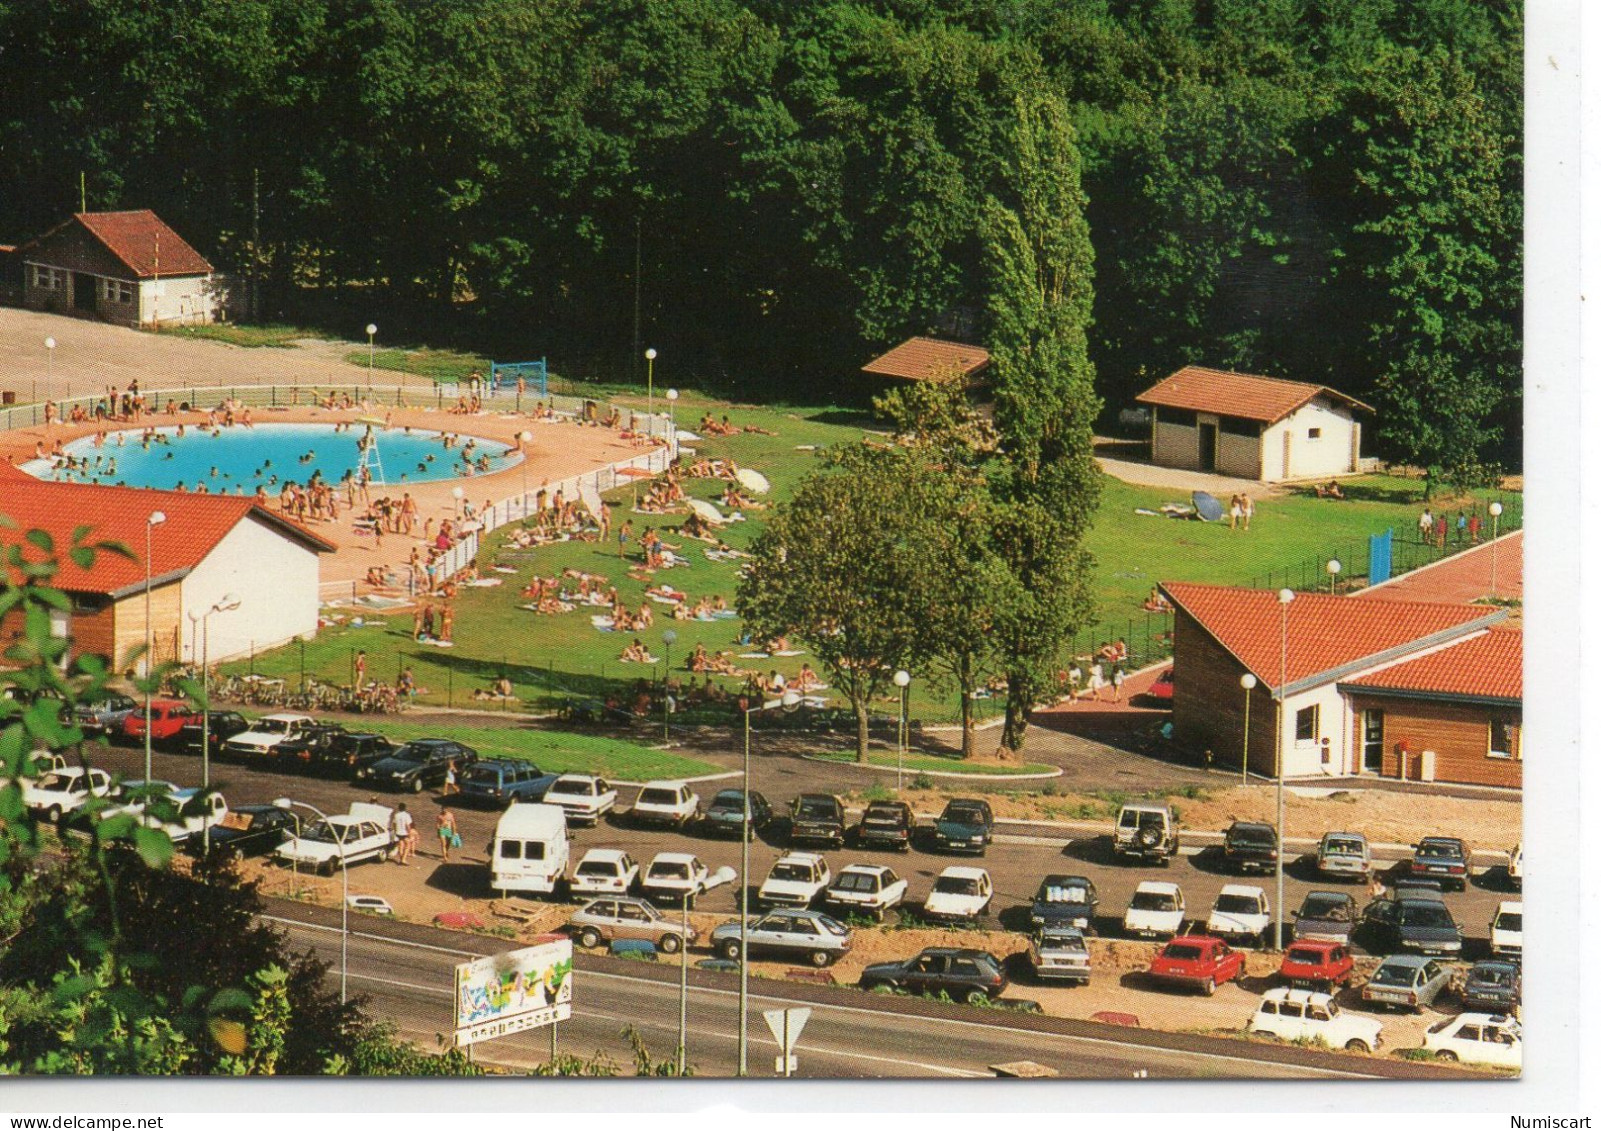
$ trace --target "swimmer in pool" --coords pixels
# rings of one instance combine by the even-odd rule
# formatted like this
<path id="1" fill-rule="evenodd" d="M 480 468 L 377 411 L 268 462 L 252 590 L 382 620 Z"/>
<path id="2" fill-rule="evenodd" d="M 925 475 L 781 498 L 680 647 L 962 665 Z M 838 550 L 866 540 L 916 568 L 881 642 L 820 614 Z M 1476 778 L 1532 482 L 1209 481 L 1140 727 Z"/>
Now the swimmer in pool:
<path id="1" fill-rule="evenodd" d="M 164 459 L 171 460 L 175 458 L 175 452 L 169 452 L 164 455 Z"/>

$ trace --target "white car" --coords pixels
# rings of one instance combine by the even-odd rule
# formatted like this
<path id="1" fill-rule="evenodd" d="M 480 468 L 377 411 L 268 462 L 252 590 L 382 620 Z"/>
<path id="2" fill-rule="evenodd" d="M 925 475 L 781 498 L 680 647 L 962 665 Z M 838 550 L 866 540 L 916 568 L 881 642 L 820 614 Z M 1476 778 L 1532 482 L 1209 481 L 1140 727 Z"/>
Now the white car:
<path id="1" fill-rule="evenodd" d="M 1273 1036 L 1288 1041 L 1304 1040 L 1318 1042 L 1330 1048 L 1361 1052 L 1375 1052 L 1382 1044 L 1382 1026 L 1378 1021 L 1343 1011 L 1331 995 L 1307 990 L 1279 987 L 1266 992 L 1246 1027 L 1252 1034 Z"/>
<path id="2" fill-rule="evenodd" d="M 393 916 L 393 909 L 387 900 L 379 896 L 360 894 L 353 894 L 348 897 L 347 904 L 351 910 L 386 916 Z"/>
<path id="3" fill-rule="evenodd" d="M 1269 928 L 1272 920 L 1269 900 L 1262 888 L 1248 885 L 1225 884 L 1221 889 L 1206 923 L 1206 933 L 1237 943 L 1254 943 L 1262 939 Z"/>
<path id="4" fill-rule="evenodd" d="M 1186 913 L 1184 896 L 1178 884 L 1162 881 L 1143 881 L 1137 887 L 1125 912 L 1123 924 L 1124 933 L 1145 938 L 1172 937 L 1182 928 Z"/>
<path id="5" fill-rule="evenodd" d="M 640 882 L 640 890 L 647 897 L 654 900 L 669 900 L 676 903 L 683 902 L 692 907 L 697 896 L 711 886 L 709 870 L 705 864 L 692 854 L 666 852 L 657 854 L 647 867 Z"/>
<path id="6" fill-rule="evenodd" d="M 1490 923 L 1490 941 L 1492 954 L 1513 959 L 1520 959 L 1522 952 L 1522 901 L 1501 901 Z"/>
<path id="7" fill-rule="evenodd" d="M 828 886 L 832 877 L 826 861 L 817 853 L 793 852 L 780 857 L 774 864 L 757 893 L 758 906 L 802 908 L 809 907 Z"/>
<path id="8" fill-rule="evenodd" d="M 613 849 L 592 849 L 585 853 L 574 870 L 569 883 L 570 893 L 575 897 L 628 894 L 639 880 L 640 870 L 638 863 L 625 851 Z"/>
<path id="9" fill-rule="evenodd" d="M 1434 1053 L 1438 1059 L 1476 1063 L 1521 1070 L 1521 1027 L 1517 1020 L 1505 1015 L 1478 1013 L 1463 1013 L 1433 1025 L 1424 1035 L 1423 1048 Z"/>
<path id="10" fill-rule="evenodd" d="M 22 801 L 27 808 L 53 822 L 83 806 L 90 797 L 108 797 L 112 789 L 112 778 L 105 771 L 94 768 L 70 767 L 45 774 L 36 780 L 22 782 Z"/>
<path id="11" fill-rule="evenodd" d="M 155 780 L 146 783 L 138 780 L 121 783 L 116 792 L 121 802 L 96 814 L 96 820 L 122 815 L 132 816 L 140 826 L 165 832 L 176 844 L 222 822 L 229 812 L 226 800 L 219 794 L 194 788 L 181 788 L 171 782 Z M 163 798 L 177 810 L 176 819 L 164 820 L 151 811 L 153 802 Z"/>
<path id="12" fill-rule="evenodd" d="M 1523 871 L 1522 864 L 1522 847 L 1520 842 L 1511 850 L 1507 867 L 1507 875 L 1509 883 L 1518 891 L 1522 890 Z"/>
<path id="13" fill-rule="evenodd" d="M 310 715 L 291 713 L 278 713 L 261 717 L 252 724 L 249 730 L 228 739 L 223 748 L 229 756 L 245 760 L 258 758 L 288 739 L 299 735 L 317 723 Z"/>
<path id="14" fill-rule="evenodd" d="M 700 798 L 687 783 L 680 781 L 650 781 L 641 788 L 628 815 L 630 823 L 639 826 L 655 825 L 679 829 L 695 821 L 699 814 Z"/>
<path id="15" fill-rule="evenodd" d="M 848 912 L 862 912 L 882 921 L 886 911 L 903 903 L 906 895 L 908 883 L 887 866 L 861 863 L 847 865 L 837 874 L 826 889 L 825 902 Z"/>
<path id="16" fill-rule="evenodd" d="M 355 801 L 347 813 L 313 821 L 277 849 L 275 854 L 282 863 L 332 874 L 341 867 L 367 860 L 386 861 L 393 847 L 394 840 L 390 827 L 392 812 L 387 806 Z"/>
<path id="17" fill-rule="evenodd" d="M 617 797 L 616 790 L 605 780 L 589 774 L 563 774 L 552 783 L 545 794 L 544 803 L 559 806 L 564 812 L 569 824 L 597 825 L 602 817 L 614 809 Z"/>
<path id="18" fill-rule="evenodd" d="M 945 869 L 937 876 L 930 892 L 924 901 L 923 916 L 934 921 L 976 923 L 986 911 L 993 897 L 993 886 L 987 870 L 966 866 L 952 866 Z"/>

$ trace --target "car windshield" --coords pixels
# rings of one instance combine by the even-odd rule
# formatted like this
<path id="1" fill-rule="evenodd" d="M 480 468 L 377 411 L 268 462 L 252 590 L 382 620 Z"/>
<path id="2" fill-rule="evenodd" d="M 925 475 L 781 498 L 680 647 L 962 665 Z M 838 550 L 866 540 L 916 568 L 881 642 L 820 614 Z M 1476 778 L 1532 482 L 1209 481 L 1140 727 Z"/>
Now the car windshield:
<path id="1" fill-rule="evenodd" d="M 775 864 L 770 874 L 771 879 L 782 881 L 808 882 L 815 878 L 812 868 L 808 865 L 796 863 L 781 863 Z"/>
<path id="2" fill-rule="evenodd" d="M 1065 951 L 1080 953 L 1087 951 L 1087 944 L 1080 936 L 1072 935 L 1046 934 L 1041 939 L 1040 944 L 1042 950 Z"/>
<path id="3" fill-rule="evenodd" d="M 1425 842 L 1419 844 L 1416 855 L 1421 858 L 1446 859 L 1454 859 L 1460 857 L 1460 851 L 1455 845 L 1439 842 Z"/>
<path id="4" fill-rule="evenodd" d="M 479 767 L 469 770 L 463 777 L 464 784 L 486 785 L 497 786 L 501 783 L 501 772 L 499 768 L 493 767 Z"/>
<path id="5" fill-rule="evenodd" d="M 687 863 L 675 862 L 654 862 L 650 867 L 650 877 L 657 879 L 688 879 L 690 875 L 690 867 Z"/>
<path id="6" fill-rule="evenodd" d="M 289 720 L 262 718 L 257 721 L 254 728 L 258 733 L 271 734 L 283 734 L 288 732 L 290 725 Z"/>
<path id="7" fill-rule="evenodd" d="M 983 813 L 981 808 L 975 805 L 965 805 L 951 804 L 945 810 L 944 819 L 953 822 L 971 824 L 979 824 L 983 822 Z"/>
<path id="8" fill-rule="evenodd" d="M 1311 918 L 1325 918 L 1348 922 L 1351 916 L 1351 909 L 1346 897 L 1332 893 L 1323 894 L 1313 893 L 1306 898 L 1302 910 L 1302 915 Z"/>
<path id="9" fill-rule="evenodd" d="M 979 883 L 976 878 L 956 876 L 941 876 L 936 879 L 933 890 L 940 893 L 959 895 L 979 895 Z"/>
<path id="10" fill-rule="evenodd" d="M 1229 894 L 1223 894 L 1218 897 L 1215 907 L 1215 911 L 1226 914 L 1257 914 L 1261 912 L 1261 906 L 1259 900 L 1253 896 Z"/>
<path id="11" fill-rule="evenodd" d="M 719 792 L 713 800 L 711 807 L 719 809 L 725 808 L 743 812 L 743 795 L 737 790 Z"/>
<path id="12" fill-rule="evenodd" d="M 1393 986 L 1409 986 L 1413 984 L 1417 967 L 1406 965 L 1385 963 L 1380 966 L 1371 978 L 1375 984 Z"/>
<path id="13" fill-rule="evenodd" d="M 1425 901 L 1403 903 L 1401 910 L 1401 922 L 1407 926 L 1425 928 L 1454 929 L 1455 923 L 1449 911 L 1443 904 Z"/>
<path id="14" fill-rule="evenodd" d="M 1324 959 L 1324 952 L 1311 948 L 1300 948 L 1292 947 L 1287 953 L 1286 962 L 1310 965 L 1317 965 L 1322 963 Z"/>
<path id="15" fill-rule="evenodd" d="M 1199 960 L 1203 954 L 1202 948 L 1193 944 L 1169 944 L 1164 951 L 1165 957 L 1180 960 Z"/>
<path id="16" fill-rule="evenodd" d="M 834 885 L 836 890 L 850 892 L 871 893 L 877 890 L 878 882 L 876 876 L 864 873 L 846 873 L 839 876 Z"/>
<path id="17" fill-rule="evenodd" d="M 576 871 L 578 875 L 612 877 L 618 874 L 617 865 L 611 861 L 593 861 L 587 860 L 580 863 Z"/>
<path id="18" fill-rule="evenodd" d="M 836 819 L 836 812 L 832 803 L 825 801 L 803 801 L 798 804 L 797 815 L 798 819 L 823 821 Z"/>
<path id="19" fill-rule="evenodd" d="M 1496 917 L 1494 924 L 1494 929 L 1504 931 L 1521 932 L 1521 912 L 1501 912 Z"/>
<path id="20" fill-rule="evenodd" d="M 548 792 L 552 794 L 563 794 L 581 796 L 586 796 L 590 794 L 590 782 L 583 780 L 558 780 L 551 785 Z"/>
<path id="21" fill-rule="evenodd" d="M 1131 910 L 1148 911 L 1170 911 L 1177 910 L 1176 898 L 1172 894 L 1155 892 L 1137 892 L 1133 895 L 1130 905 Z"/>
<path id="22" fill-rule="evenodd" d="M 1273 847 L 1275 840 L 1273 832 L 1270 828 L 1259 826 L 1235 826 L 1229 830 L 1228 839 L 1238 844 L 1248 845 L 1258 847 Z"/>
<path id="23" fill-rule="evenodd" d="M 675 790 L 655 788 L 642 790 L 638 800 L 638 804 L 663 805 L 676 805 L 679 799 Z"/>
<path id="24" fill-rule="evenodd" d="M 1324 847 L 1325 854 L 1334 855 L 1355 855 L 1359 856 L 1363 854 L 1363 845 L 1361 841 L 1349 838 L 1339 838 L 1326 841 Z"/>
<path id="25" fill-rule="evenodd" d="M 1058 903 L 1070 903 L 1079 904 L 1088 902 L 1089 897 L 1087 889 L 1083 886 L 1078 884 L 1057 884 L 1047 883 L 1042 890 L 1039 898 L 1047 902 Z"/>
<path id="26" fill-rule="evenodd" d="M 1470 981 L 1480 986 L 1495 987 L 1506 987 L 1511 985 L 1512 979 L 1511 971 L 1507 968 L 1491 966 L 1476 968 L 1470 975 Z"/>
<path id="27" fill-rule="evenodd" d="M 406 745 L 399 748 L 389 755 L 390 760 L 409 764 L 420 765 L 429 761 L 433 753 L 429 748 Z"/>
<path id="28" fill-rule="evenodd" d="M 901 810 L 893 805 L 873 804 L 868 807 L 864 814 L 864 820 L 869 823 L 900 823 L 902 816 Z"/>

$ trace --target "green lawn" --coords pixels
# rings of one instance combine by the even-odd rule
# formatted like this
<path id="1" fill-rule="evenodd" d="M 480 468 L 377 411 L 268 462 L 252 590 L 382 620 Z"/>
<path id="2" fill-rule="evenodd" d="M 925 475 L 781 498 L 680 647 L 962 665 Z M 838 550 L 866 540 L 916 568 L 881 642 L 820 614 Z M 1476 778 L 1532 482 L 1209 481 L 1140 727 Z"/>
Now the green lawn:
<path id="1" fill-rule="evenodd" d="M 213 340 L 248 348 L 292 348 L 295 341 L 301 339 L 331 337 L 324 332 L 297 326 L 277 324 L 248 325 L 233 323 L 218 323 L 208 325 L 188 326 L 162 332 L 186 337 Z"/>
<path id="2" fill-rule="evenodd" d="M 1056 768 L 1049 765 L 1029 763 L 1018 766 L 1003 766 L 990 763 L 966 763 L 958 756 L 908 754 L 900 765 L 910 774 L 924 771 L 1001 776 L 1009 776 L 1050 773 Z M 857 764 L 855 750 L 820 753 L 811 756 L 819 760 L 847 764 Z M 870 754 L 869 763 L 876 767 L 894 769 L 899 764 L 894 754 L 875 752 Z"/>
<path id="3" fill-rule="evenodd" d="M 487 379 L 491 369 L 491 359 L 479 355 L 452 350 L 421 347 L 416 349 L 388 348 L 374 350 L 371 361 L 374 369 L 424 376 L 438 383 L 452 384 L 464 382 L 475 369 Z M 369 365 L 369 355 L 366 347 L 347 352 L 345 359 L 349 364 L 364 367 Z"/>

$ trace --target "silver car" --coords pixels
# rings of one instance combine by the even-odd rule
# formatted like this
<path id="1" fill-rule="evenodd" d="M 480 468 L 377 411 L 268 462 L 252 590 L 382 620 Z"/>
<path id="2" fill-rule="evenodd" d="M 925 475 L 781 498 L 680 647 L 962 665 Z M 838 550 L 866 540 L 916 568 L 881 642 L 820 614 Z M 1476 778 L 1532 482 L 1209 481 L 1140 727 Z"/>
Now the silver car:
<path id="1" fill-rule="evenodd" d="M 1319 874 L 1328 878 L 1366 881 L 1374 868 L 1370 846 L 1363 834 L 1351 832 L 1330 832 L 1324 834 L 1319 843 L 1316 860 Z"/>
<path id="2" fill-rule="evenodd" d="M 696 929 L 663 914 L 646 900 L 628 897 L 605 897 L 593 900 L 573 915 L 568 924 L 568 931 L 582 947 L 591 948 L 619 939 L 649 941 L 666 954 L 677 953 L 686 942 L 693 943 L 697 937 Z"/>
<path id="3" fill-rule="evenodd" d="M 751 922 L 748 928 L 748 944 L 751 957 L 761 955 L 804 958 L 817 968 L 827 966 L 851 950 L 851 935 L 848 928 L 826 915 L 801 909 L 783 909 L 773 911 Z M 735 922 L 719 925 L 711 934 L 711 944 L 714 950 L 725 958 L 738 962 L 741 956 L 740 923 Z"/>

